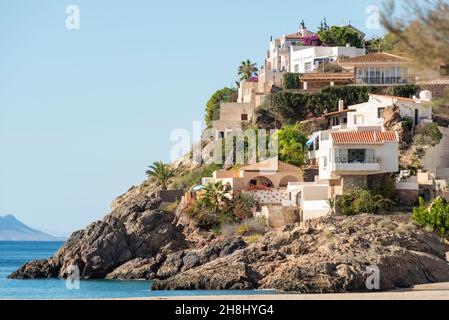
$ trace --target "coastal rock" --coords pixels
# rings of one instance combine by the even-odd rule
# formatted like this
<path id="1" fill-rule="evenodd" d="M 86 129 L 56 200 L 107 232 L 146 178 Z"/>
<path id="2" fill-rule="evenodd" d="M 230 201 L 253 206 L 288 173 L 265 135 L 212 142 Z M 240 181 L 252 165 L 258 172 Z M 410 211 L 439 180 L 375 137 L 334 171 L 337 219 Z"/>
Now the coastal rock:
<path id="1" fill-rule="evenodd" d="M 216 290 L 233 288 L 246 289 L 274 289 L 307 293 L 324 293 L 358 291 L 367 291 L 366 280 L 373 267 L 379 271 L 381 290 L 391 289 L 425 283 L 449 281 L 449 266 L 445 258 L 449 245 L 434 234 L 421 229 L 412 223 L 408 216 L 385 216 L 361 215 L 353 217 L 330 217 L 285 228 L 281 231 L 275 231 L 268 234 L 248 247 L 195 268 L 187 270 L 167 279 L 153 282 L 153 289 L 161 290 L 202 289 Z"/>
<path id="2" fill-rule="evenodd" d="M 155 257 L 148 259 L 134 259 L 120 266 L 112 272 L 105 277 L 111 279 L 165 279 L 173 276 L 179 273 L 209 262 L 221 257 L 231 254 L 237 250 L 243 249 L 248 245 L 240 238 L 231 238 L 229 239 L 215 240 L 201 249 L 191 249 L 181 250 L 167 255 L 159 254 Z"/>
<path id="3" fill-rule="evenodd" d="M 47 258 L 42 260 L 36 260 L 26 264 L 18 270 L 13 273 L 14 277 L 11 276 L 11 278 L 24 279 L 33 279 L 52 278 L 57 277 L 59 269 L 53 265 Z"/>
<path id="4" fill-rule="evenodd" d="M 127 198 L 115 206 L 114 210 L 101 221 L 94 222 L 85 229 L 74 233 L 52 258 L 38 263 L 32 262 L 24 265 L 17 271 L 10 275 L 10 278 L 33 278 L 66 277 L 74 266 L 79 267 L 81 278 L 103 278 L 124 263 L 137 258 L 148 259 L 155 257 L 160 253 L 167 254 L 187 248 L 190 244 L 185 238 L 181 229 L 173 224 L 174 214 L 158 210 L 159 199 L 138 192 L 135 196 Z"/>

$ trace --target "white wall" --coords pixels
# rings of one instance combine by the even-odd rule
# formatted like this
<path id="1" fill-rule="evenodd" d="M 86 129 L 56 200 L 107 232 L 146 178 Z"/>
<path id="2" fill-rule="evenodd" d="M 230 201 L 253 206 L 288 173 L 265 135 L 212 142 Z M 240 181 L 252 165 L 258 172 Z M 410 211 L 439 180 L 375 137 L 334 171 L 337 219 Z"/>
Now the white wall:
<path id="1" fill-rule="evenodd" d="M 344 174 L 352 175 L 367 174 L 375 174 L 395 172 L 399 171 L 398 160 L 398 156 L 399 152 L 398 147 L 398 142 L 386 142 L 381 145 L 373 145 L 369 144 L 365 145 L 359 145 L 355 144 L 351 145 L 334 145 L 331 139 L 327 140 L 321 140 L 319 150 L 316 151 L 319 167 L 319 180 L 325 180 L 336 179 L 340 177 L 340 173 L 336 172 L 335 156 L 339 155 L 340 157 L 343 150 L 354 149 L 362 149 L 371 150 L 371 156 L 380 158 L 380 163 L 366 164 L 347 164 L 348 170 L 345 169 Z M 343 165 L 338 168 L 342 170 Z M 357 169 L 363 170 L 365 171 L 357 171 Z"/>
<path id="2" fill-rule="evenodd" d="M 384 120 L 382 117 L 378 119 L 378 108 L 386 108 L 395 105 L 399 107 L 401 117 L 409 117 L 414 120 L 415 116 L 415 110 L 418 110 L 419 119 L 419 123 L 424 120 L 431 121 L 432 119 L 432 108 L 431 104 L 424 101 L 417 100 L 415 101 L 405 101 L 394 97 L 371 95 L 368 102 L 347 107 L 350 109 L 355 109 L 355 112 L 348 112 L 348 119 L 347 128 L 353 128 L 367 126 L 383 125 Z M 363 124 L 355 124 L 355 115 L 363 116 Z"/>
<path id="3" fill-rule="evenodd" d="M 366 53 L 365 49 L 361 49 L 353 47 L 310 47 L 290 46 L 290 66 L 289 71 L 303 73 L 317 70 L 317 66 L 314 63 L 316 59 L 328 59 L 332 61 L 336 61 L 339 56 L 343 56 L 354 57 L 364 55 Z M 312 70 L 306 70 L 306 64 L 311 62 L 312 66 Z"/>

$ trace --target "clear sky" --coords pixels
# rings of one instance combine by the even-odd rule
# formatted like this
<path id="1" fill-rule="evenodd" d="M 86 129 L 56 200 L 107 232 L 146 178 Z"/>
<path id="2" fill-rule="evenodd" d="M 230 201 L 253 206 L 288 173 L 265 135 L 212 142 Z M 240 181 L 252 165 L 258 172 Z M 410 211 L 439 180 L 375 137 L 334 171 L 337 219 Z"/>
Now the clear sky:
<path id="1" fill-rule="evenodd" d="M 375 0 L 265 1 L 191 1 L 29 0 L 1 1 L 0 7 L 0 215 L 13 214 L 27 224 L 60 235 L 65 235 L 103 217 L 108 212 L 111 201 L 130 187 L 144 181 L 146 165 L 157 160 L 168 161 L 173 143 L 169 141 L 170 132 L 177 128 L 191 129 L 193 120 L 203 120 L 205 102 L 215 90 L 234 83 L 239 62 L 247 58 L 262 64 L 269 38 L 296 31 L 302 18 L 313 31 L 325 15 L 330 25 L 350 22 L 370 35 L 380 35 L 382 30 L 370 30 L 365 26 L 367 6 L 381 3 Z M 80 30 L 66 29 L 66 5 L 76 4 L 80 10 Z"/>

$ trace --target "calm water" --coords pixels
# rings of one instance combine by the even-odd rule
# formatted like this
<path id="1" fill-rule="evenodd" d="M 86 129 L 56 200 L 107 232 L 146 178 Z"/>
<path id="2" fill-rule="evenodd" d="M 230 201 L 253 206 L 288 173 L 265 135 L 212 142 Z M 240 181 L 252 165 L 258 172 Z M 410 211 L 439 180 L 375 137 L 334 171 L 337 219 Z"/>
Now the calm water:
<path id="1" fill-rule="evenodd" d="M 62 242 L 20 242 L 0 241 L 0 299 L 67 299 L 90 298 L 112 298 L 133 297 L 187 295 L 206 295 L 239 294 L 245 295 L 250 294 L 258 294 L 267 293 L 267 291 L 165 291 L 150 291 L 150 281 L 124 281 L 102 280 L 89 280 L 81 281 L 79 290 L 74 289 L 70 290 L 66 288 L 65 280 L 52 279 L 36 280 L 15 280 L 7 279 L 7 276 L 23 264 L 31 260 L 46 258 L 53 255 L 56 250 L 62 245 Z"/>

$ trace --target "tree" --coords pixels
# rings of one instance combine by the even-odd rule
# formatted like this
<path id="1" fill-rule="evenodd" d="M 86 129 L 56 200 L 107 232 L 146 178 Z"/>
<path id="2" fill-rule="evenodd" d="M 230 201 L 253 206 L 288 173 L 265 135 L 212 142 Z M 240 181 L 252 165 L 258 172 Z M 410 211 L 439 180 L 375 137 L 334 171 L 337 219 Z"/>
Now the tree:
<path id="1" fill-rule="evenodd" d="M 366 44 L 366 48 L 368 53 L 389 52 L 393 52 L 398 44 L 398 40 L 396 36 L 395 35 L 391 33 L 387 33 L 384 37 L 379 37 L 373 38 L 367 41 Z"/>
<path id="2" fill-rule="evenodd" d="M 351 28 L 346 27 L 333 26 L 328 29 L 325 29 L 318 31 L 318 35 L 322 43 L 328 46 L 345 46 L 349 43 L 351 46 L 360 48 L 362 45 L 362 40 L 357 32 Z"/>
<path id="3" fill-rule="evenodd" d="M 165 164 L 161 161 L 158 161 L 149 166 L 150 169 L 146 171 L 146 174 L 150 177 L 155 179 L 164 191 L 167 189 L 167 184 L 168 180 L 174 176 L 174 174 L 167 164 Z"/>
<path id="4" fill-rule="evenodd" d="M 226 87 L 217 91 L 211 96 L 206 105 L 206 110 L 205 121 L 207 126 L 209 127 L 212 125 L 212 121 L 219 119 L 220 105 L 222 103 L 228 102 L 232 102 L 236 101 L 236 96 L 237 92 L 236 89 Z"/>
<path id="5" fill-rule="evenodd" d="M 242 61 L 238 69 L 238 76 L 240 76 L 240 80 L 248 80 L 252 77 L 257 75 L 258 70 L 257 65 L 256 63 L 251 63 L 251 61 L 249 59 L 245 61 Z"/>
<path id="6" fill-rule="evenodd" d="M 283 75 L 284 88 L 287 89 L 299 89 L 300 87 L 299 74 L 297 73 L 292 73 L 288 72 Z"/>
<path id="7" fill-rule="evenodd" d="M 202 203 L 209 209 L 215 213 L 220 214 L 220 209 L 223 205 L 229 201 L 229 197 L 228 196 L 230 192 L 229 188 L 225 185 L 223 185 L 222 181 L 219 181 L 215 183 L 210 183 L 204 187 L 205 194 L 203 199 L 202 197 Z"/>
<path id="8" fill-rule="evenodd" d="M 307 152 L 306 143 L 308 139 L 306 135 L 301 131 L 299 125 L 289 125 L 291 126 L 286 126 L 278 131 L 278 135 L 279 157 L 282 161 L 298 166 L 303 166 L 307 158 Z"/>
<path id="9" fill-rule="evenodd" d="M 407 2 L 407 7 L 410 11 L 404 13 L 404 19 L 396 15 L 396 9 L 394 1 L 391 0 L 386 2 L 381 19 L 382 23 L 387 30 L 398 39 L 395 48 L 396 53 L 405 55 L 413 60 L 413 65 L 423 76 L 423 70 L 433 75 L 437 70 L 449 67 L 449 27 L 449 3 L 444 0 L 436 0 L 420 1 L 414 0 Z"/>

